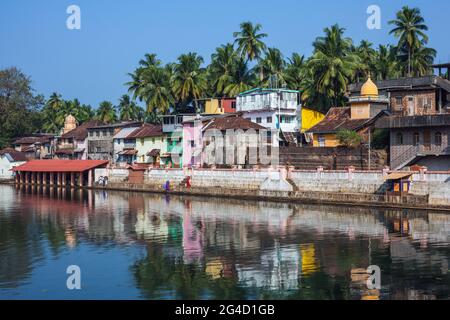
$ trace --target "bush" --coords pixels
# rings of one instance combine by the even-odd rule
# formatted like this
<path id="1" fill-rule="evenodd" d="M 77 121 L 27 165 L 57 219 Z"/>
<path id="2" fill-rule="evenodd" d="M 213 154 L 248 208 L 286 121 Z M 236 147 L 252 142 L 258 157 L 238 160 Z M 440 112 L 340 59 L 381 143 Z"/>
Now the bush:
<path id="1" fill-rule="evenodd" d="M 337 132 L 337 138 L 340 143 L 341 144 L 347 147 L 352 148 L 360 146 L 363 140 L 363 139 L 357 132 L 350 130 L 346 129 L 342 129 Z"/>

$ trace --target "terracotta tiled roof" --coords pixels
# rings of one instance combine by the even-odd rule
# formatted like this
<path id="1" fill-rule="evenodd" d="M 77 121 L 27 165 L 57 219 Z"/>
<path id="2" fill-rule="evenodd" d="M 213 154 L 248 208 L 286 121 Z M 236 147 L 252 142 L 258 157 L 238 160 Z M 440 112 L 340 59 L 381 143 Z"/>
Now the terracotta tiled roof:
<path id="1" fill-rule="evenodd" d="M 17 162 L 22 161 L 26 161 L 28 160 L 26 157 L 25 153 L 14 150 L 16 149 L 9 148 L 5 148 L 7 149 L 0 150 L 0 155 L 3 155 L 8 154 L 11 158 L 13 161 Z"/>
<path id="2" fill-rule="evenodd" d="M 69 139 L 84 140 L 87 138 L 88 134 L 88 128 L 99 126 L 104 124 L 101 121 L 97 120 L 91 120 L 93 121 L 88 121 L 82 124 L 76 128 L 66 133 L 61 136 L 62 139 Z"/>
<path id="3" fill-rule="evenodd" d="M 127 149 L 125 150 L 124 150 L 120 152 L 119 151 L 119 155 L 135 155 L 139 152 L 137 150 L 133 149 Z"/>
<path id="4" fill-rule="evenodd" d="M 217 118 L 212 120 L 210 124 L 205 127 L 206 130 L 213 129 L 221 130 L 236 129 L 241 129 L 246 130 L 250 129 L 261 130 L 266 128 L 249 120 L 241 117 L 225 117 L 223 118 Z"/>
<path id="5" fill-rule="evenodd" d="M 137 129 L 127 136 L 126 139 L 141 138 L 157 136 L 159 136 L 163 135 L 162 127 L 161 125 L 145 124 L 143 126 Z"/>
<path id="6" fill-rule="evenodd" d="M 307 131 L 309 133 L 334 133 L 342 129 L 353 130 L 357 130 L 369 121 L 371 119 L 351 119 L 351 107 L 332 107 L 329 111 L 324 119 L 318 124 Z"/>
<path id="7" fill-rule="evenodd" d="M 54 137 L 54 135 L 36 135 L 34 136 L 22 137 L 15 140 L 13 144 L 26 144 L 43 143 L 47 143 L 51 141 Z"/>
<path id="8" fill-rule="evenodd" d="M 20 166 L 13 168 L 13 171 L 41 172 L 82 172 L 99 167 L 105 167 L 108 163 L 108 161 L 98 160 L 32 160 Z"/>

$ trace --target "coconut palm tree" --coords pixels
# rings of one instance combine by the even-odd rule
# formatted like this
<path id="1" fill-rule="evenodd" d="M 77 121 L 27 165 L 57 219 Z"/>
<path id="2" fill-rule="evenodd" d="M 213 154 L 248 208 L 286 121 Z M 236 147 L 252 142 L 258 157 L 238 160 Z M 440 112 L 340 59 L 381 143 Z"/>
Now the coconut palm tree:
<path id="1" fill-rule="evenodd" d="M 304 80 L 306 73 L 306 61 L 304 56 L 297 53 L 293 53 L 291 58 L 288 58 L 289 62 L 286 67 L 284 74 L 284 78 L 286 82 L 288 88 L 301 91 L 302 87 L 302 83 Z"/>
<path id="2" fill-rule="evenodd" d="M 276 48 L 268 48 L 266 56 L 258 63 L 258 68 L 261 72 L 262 78 L 261 85 L 267 87 L 278 87 L 286 84 L 285 73 L 286 62 L 280 50 Z"/>
<path id="3" fill-rule="evenodd" d="M 255 84 L 256 78 L 252 70 L 248 68 L 248 64 L 242 57 L 236 60 L 236 64 L 233 69 L 231 75 L 230 82 L 224 90 L 224 93 L 228 96 L 232 97 L 236 96 L 242 92 L 246 91 L 252 88 Z"/>
<path id="4" fill-rule="evenodd" d="M 98 109 L 97 108 L 96 117 L 97 119 L 105 123 L 112 123 L 116 121 L 117 117 L 116 110 L 112 103 L 108 101 L 104 101 L 102 102 L 101 102 Z"/>
<path id="5" fill-rule="evenodd" d="M 396 55 L 396 48 L 389 45 L 388 46 L 380 45 L 374 59 L 374 67 L 375 71 L 373 74 L 373 78 L 377 80 L 385 80 L 397 77 L 399 76 L 399 67 Z"/>
<path id="6" fill-rule="evenodd" d="M 409 65 L 411 68 L 411 76 L 419 77 L 429 75 L 433 73 L 431 66 L 434 62 L 437 53 L 435 49 L 425 47 L 425 44 L 423 44 L 415 49 L 414 53 L 409 59 L 407 48 L 400 48 L 398 51 L 399 63 L 402 70 L 407 69 Z"/>
<path id="7" fill-rule="evenodd" d="M 398 48 L 403 48 L 407 51 L 408 61 L 408 75 L 410 78 L 412 71 L 412 57 L 415 51 L 428 42 L 428 37 L 425 33 L 428 29 L 424 19 L 419 8 L 409 8 L 408 6 L 404 6 L 397 14 L 395 20 L 389 21 L 389 24 L 394 25 L 394 28 L 389 32 L 399 39 L 398 44 Z"/>
<path id="8" fill-rule="evenodd" d="M 266 44 L 261 40 L 269 35 L 259 32 L 263 27 L 259 24 L 254 25 L 250 22 L 244 22 L 240 24 L 240 31 L 232 33 L 235 39 L 235 43 L 238 46 L 237 50 L 241 55 L 241 56 L 246 58 L 246 62 L 255 60 L 259 60 L 266 49 Z"/>
<path id="9" fill-rule="evenodd" d="M 374 73 L 374 60 L 376 55 L 376 51 L 373 47 L 372 43 L 366 40 L 362 40 L 358 46 L 353 48 L 353 52 L 358 59 L 356 67 L 354 80 L 357 82 L 361 82 L 361 79 L 367 79 L 368 75 Z"/>
<path id="10" fill-rule="evenodd" d="M 214 95 L 220 97 L 224 95 L 224 90 L 231 82 L 232 73 L 238 58 L 238 56 L 232 44 L 227 44 L 220 47 L 216 48 L 216 52 L 212 54 L 211 59 L 211 63 L 208 68 L 208 76 L 212 93 Z"/>
<path id="11" fill-rule="evenodd" d="M 314 52 L 307 65 L 310 70 L 309 76 L 312 77 L 307 81 L 315 88 L 310 88 L 309 94 L 317 94 L 324 95 L 326 99 L 321 99 L 310 97 L 313 101 L 321 100 L 327 101 L 328 106 L 323 107 L 327 109 L 332 106 L 341 106 L 345 104 L 345 94 L 346 88 L 357 66 L 358 60 L 351 51 L 352 42 L 351 39 L 343 37 L 345 29 L 333 24 L 333 27 L 324 29 L 325 35 L 316 39 L 313 44 L 314 48 Z"/>
<path id="12" fill-rule="evenodd" d="M 166 69 L 167 68 L 155 68 L 150 70 L 146 70 L 141 76 L 143 84 L 140 90 L 139 99 L 145 102 L 146 106 L 146 111 L 150 113 L 165 114 L 174 103 L 174 98 L 172 92 L 170 75 Z"/>
<path id="13" fill-rule="evenodd" d="M 120 98 L 118 106 L 119 116 L 120 120 L 125 121 L 137 120 L 139 117 L 139 108 L 131 99 L 129 95 L 125 94 Z"/>
<path id="14" fill-rule="evenodd" d="M 157 55 L 153 53 L 152 54 L 148 54 L 148 53 L 144 55 L 144 59 L 141 59 L 139 62 L 140 68 L 145 68 L 143 69 L 154 67 L 160 67 L 161 65 L 161 60 L 157 58 Z"/>
<path id="15" fill-rule="evenodd" d="M 42 111 L 43 115 L 43 128 L 45 132 L 50 132 L 54 133 L 58 132 L 62 127 L 64 120 L 61 121 L 60 115 L 64 108 L 65 102 L 60 94 L 54 93 L 49 97 Z"/>
<path id="16" fill-rule="evenodd" d="M 174 66 L 174 73 L 172 81 L 173 90 L 177 101 L 182 107 L 184 107 L 196 100 L 202 97 L 203 93 L 207 90 L 207 82 L 205 69 L 202 68 L 203 58 L 196 53 L 191 52 L 187 54 L 183 54 L 178 58 L 178 62 Z"/>

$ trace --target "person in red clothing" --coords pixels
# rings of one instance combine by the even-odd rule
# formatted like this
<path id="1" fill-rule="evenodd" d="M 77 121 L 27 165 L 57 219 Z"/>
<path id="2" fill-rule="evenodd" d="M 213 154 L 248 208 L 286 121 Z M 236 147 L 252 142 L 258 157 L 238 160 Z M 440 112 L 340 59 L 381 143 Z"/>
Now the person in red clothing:
<path id="1" fill-rule="evenodd" d="M 186 188 L 189 189 L 191 188 L 191 178 L 189 175 L 186 180 Z"/>

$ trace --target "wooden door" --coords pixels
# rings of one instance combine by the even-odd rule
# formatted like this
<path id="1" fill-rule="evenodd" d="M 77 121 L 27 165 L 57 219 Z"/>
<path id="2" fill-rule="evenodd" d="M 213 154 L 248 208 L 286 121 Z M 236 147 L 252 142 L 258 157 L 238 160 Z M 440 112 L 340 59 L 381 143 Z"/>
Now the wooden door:
<path id="1" fill-rule="evenodd" d="M 429 130 L 424 130 L 424 148 L 426 151 L 430 151 L 431 147 L 431 134 Z"/>

